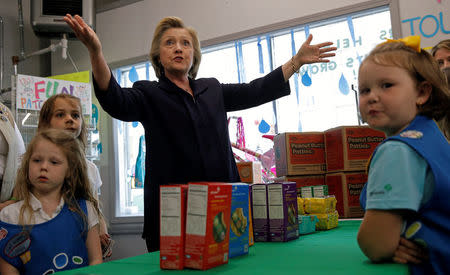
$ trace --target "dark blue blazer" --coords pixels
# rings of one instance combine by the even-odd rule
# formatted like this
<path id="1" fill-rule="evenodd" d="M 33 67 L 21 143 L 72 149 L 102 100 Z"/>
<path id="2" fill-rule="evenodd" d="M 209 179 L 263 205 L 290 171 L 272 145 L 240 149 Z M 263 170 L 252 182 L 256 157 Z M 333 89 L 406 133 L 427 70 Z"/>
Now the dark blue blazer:
<path id="1" fill-rule="evenodd" d="M 121 88 L 112 76 L 107 91 L 100 91 L 94 78 L 94 87 L 96 96 L 103 109 L 114 118 L 125 121 L 139 121 L 145 129 L 146 153 L 146 169 L 144 189 L 144 228 L 143 237 L 150 241 L 159 250 L 159 186 L 171 183 L 186 183 L 192 181 L 211 181 L 234 182 L 240 181 L 239 176 L 233 155 L 228 132 L 227 112 L 250 108 L 277 99 L 290 93 L 289 82 L 284 82 L 281 66 L 265 76 L 245 84 L 220 84 L 216 78 L 190 79 L 190 86 L 194 92 L 192 96 L 177 86 L 164 76 L 157 81 L 136 81 L 132 88 Z"/>

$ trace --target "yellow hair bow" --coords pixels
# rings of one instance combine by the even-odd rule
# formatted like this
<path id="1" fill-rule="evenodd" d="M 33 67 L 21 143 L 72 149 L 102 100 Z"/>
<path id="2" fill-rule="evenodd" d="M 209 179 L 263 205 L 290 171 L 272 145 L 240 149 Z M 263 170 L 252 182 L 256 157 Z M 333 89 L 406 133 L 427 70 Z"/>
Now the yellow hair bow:
<path id="1" fill-rule="evenodd" d="M 421 52 L 420 43 L 420 36 L 416 35 L 417 36 L 410 36 L 399 39 L 387 39 L 387 41 L 383 43 L 401 42 L 405 44 L 406 46 L 411 48 L 417 52 L 419 53 Z"/>

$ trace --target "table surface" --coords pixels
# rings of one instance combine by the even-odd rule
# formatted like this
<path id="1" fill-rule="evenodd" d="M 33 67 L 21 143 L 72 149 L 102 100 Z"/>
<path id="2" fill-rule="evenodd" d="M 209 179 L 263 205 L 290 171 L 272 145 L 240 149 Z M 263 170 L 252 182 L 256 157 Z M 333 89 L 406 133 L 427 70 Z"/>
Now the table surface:
<path id="1" fill-rule="evenodd" d="M 250 247 L 249 254 L 233 258 L 226 264 L 204 271 L 186 269 L 181 271 L 169 270 L 160 270 L 159 265 L 159 252 L 149 253 L 124 259 L 107 262 L 99 265 L 86 267 L 59 273 L 61 274 L 96 275 L 131 274 L 135 275 L 144 274 L 175 274 L 191 272 L 201 272 L 207 274 L 216 273 L 237 275 L 242 274 L 315 274 L 325 274 L 329 275 L 346 274 L 408 274 L 408 266 L 392 263 L 374 264 L 369 261 L 359 249 L 356 239 L 357 233 L 361 220 L 340 220 L 337 228 L 327 231 L 320 231 L 306 235 L 301 235 L 299 239 L 283 243 L 257 242 L 254 246 Z"/>

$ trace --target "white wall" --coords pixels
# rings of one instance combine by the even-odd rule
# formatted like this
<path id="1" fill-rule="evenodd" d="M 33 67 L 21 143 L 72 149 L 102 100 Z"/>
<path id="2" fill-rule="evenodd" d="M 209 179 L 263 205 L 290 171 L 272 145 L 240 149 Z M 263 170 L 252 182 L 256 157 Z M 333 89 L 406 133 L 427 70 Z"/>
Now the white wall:
<path id="1" fill-rule="evenodd" d="M 3 53 L 4 62 L 3 81 L 3 88 L 11 88 L 11 75 L 14 73 L 11 56 L 20 56 L 20 48 L 18 14 L 18 1 L 12 0 L 0 0 L 0 15 L 3 20 L 3 35 L 4 39 L 3 44 L 4 48 Z M 49 43 L 48 39 L 41 39 L 35 36 L 32 30 L 30 22 L 30 5 L 29 1 L 25 0 L 22 3 L 22 9 L 24 24 L 24 50 L 25 54 L 29 54 L 41 49 L 48 47 Z M 35 56 L 18 63 L 18 73 L 23 74 L 41 76 L 46 76 L 50 74 L 50 53 L 42 56 Z"/>
<path id="2" fill-rule="evenodd" d="M 181 17 L 186 23 L 197 30 L 203 45 L 218 42 L 252 33 L 254 31 L 269 30 L 274 27 L 288 26 L 297 23 L 313 21 L 322 17 L 328 13 L 350 11 L 356 6 L 370 7 L 376 1 L 352 0 L 328 0 L 316 1 L 294 0 L 167 0 L 143 0 L 130 5 L 97 14 L 97 32 L 103 44 L 104 53 L 108 63 L 112 65 L 124 64 L 128 62 L 145 60 L 155 26 L 163 17 L 172 15 Z M 433 17 L 439 19 L 439 13 L 442 13 L 444 30 L 450 30 L 450 5 L 448 1 L 426 0 L 395 0 L 389 1 L 398 4 L 399 18 L 393 20 L 393 24 L 400 26 L 394 33 L 400 36 L 412 34 L 409 21 L 402 23 L 400 21 L 420 17 L 416 20 L 412 20 L 416 34 L 420 34 L 420 21 L 425 17 L 421 25 L 423 33 L 430 34 L 435 29 Z M 104 183 L 101 198 L 106 216 L 111 218 L 112 212 L 108 203 L 115 199 L 111 187 L 114 183 L 114 157 L 112 145 L 111 118 L 100 110 L 100 127 L 103 150 L 99 163 L 101 175 Z M 145 253 L 145 244 L 139 234 L 123 234 L 114 236 L 116 243 L 112 259 L 127 257 Z M 11 49 L 18 47 L 18 38 L 15 32 L 18 11 L 11 4 L 12 0 L 0 0 L 0 15 L 7 20 L 7 38 L 5 44 L 8 48 L 8 56 L 15 52 Z M 79 41 L 69 41 L 69 51 L 81 71 L 90 69 L 88 54 Z M 67 60 L 62 60 L 58 52 L 52 55 L 51 68 L 52 75 L 75 72 L 72 66 Z M 24 7 L 27 47 L 37 49 L 39 43 L 29 27 L 29 2 L 24 0 Z M 45 77 L 39 69 L 40 62 L 48 62 L 48 60 L 40 61 L 35 60 L 26 64 L 22 73 Z M 423 37 L 422 47 L 432 46 L 438 41 L 450 36 L 440 30 L 430 38 Z"/>

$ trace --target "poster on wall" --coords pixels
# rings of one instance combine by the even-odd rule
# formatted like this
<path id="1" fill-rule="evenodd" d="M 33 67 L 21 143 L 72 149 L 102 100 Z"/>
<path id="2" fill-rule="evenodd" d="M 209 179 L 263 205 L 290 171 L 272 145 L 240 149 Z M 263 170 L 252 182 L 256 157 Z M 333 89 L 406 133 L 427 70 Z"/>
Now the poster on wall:
<path id="1" fill-rule="evenodd" d="M 16 109 L 22 109 L 39 111 L 46 100 L 53 95 L 57 94 L 66 93 L 79 98 L 81 102 L 83 115 L 91 116 L 92 110 L 91 95 L 92 89 L 90 83 L 86 83 L 56 79 L 45 78 L 19 74 L 17 75 L 16 92 Z"/>

